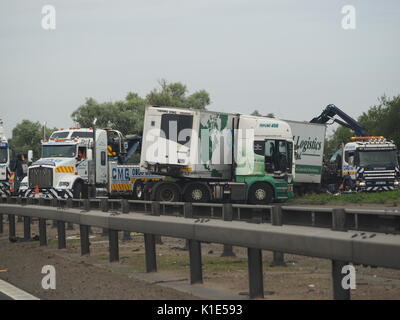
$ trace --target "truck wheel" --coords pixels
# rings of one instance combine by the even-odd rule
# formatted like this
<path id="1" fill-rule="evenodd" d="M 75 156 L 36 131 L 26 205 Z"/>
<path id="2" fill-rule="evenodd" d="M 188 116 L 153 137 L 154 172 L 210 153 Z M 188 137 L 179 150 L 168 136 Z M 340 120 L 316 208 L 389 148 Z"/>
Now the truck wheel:
<path id="1" fill-rule="evenodd" d="M 195 184 L 190 184 L 186 189 L 184 193 L 184 198 L 186 202 L 209 202 L 210 200 L 210 193 L 208 189 L 204 184 L 198 183 L 193 183 Z"/>
<path id="2" fill-rule="evenodd" d="M 254 204 L 268 204 L 272 202 L 273 200 L 273 191 L 270 185 L 266 183 L 256 183 L 250 188 L 249 193 L 249 203 Z"/>
<path id="3" fill-rule="evenodd" d="M 73 198 L 76 199 L 83 199 L 83 188 L 82 183 L 78 182 L 74 184 L 73 189 Z"/>
<path id="4" fill-rule="evenodd" d="M 155 191 L 155 197 L 157 201 L 174 202 L 179 201 L 179 197 L 180 193 L 178 187 L 171 183 L 162 183 Z"/>
<path id="5" fill-rule="evenodd" d="M 143 200 L 144 198 L 144 185 L 142 181 L 141 180 L 137 180 L 134 185 L 133 190 L 134 196 L 136 199 Z"/>

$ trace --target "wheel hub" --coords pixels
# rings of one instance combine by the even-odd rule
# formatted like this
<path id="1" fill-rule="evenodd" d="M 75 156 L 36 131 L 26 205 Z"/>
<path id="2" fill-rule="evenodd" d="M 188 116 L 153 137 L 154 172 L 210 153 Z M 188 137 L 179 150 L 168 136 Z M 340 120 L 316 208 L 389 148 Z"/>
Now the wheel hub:
<path id="1" fill-rule="evenodd" d="M 202 190 L 198 189 L 194 189 L 192 192 L 192 199 L 198 201 L 202 199 L 203 198 L 203 194 Z"/>
<path id="2" fill-rule="evenodd" d="M 258 200 L 264 200 L 266 197 L 266 191 L 263 189 L 257 189 L 255 192 L 255 198 Z"/>

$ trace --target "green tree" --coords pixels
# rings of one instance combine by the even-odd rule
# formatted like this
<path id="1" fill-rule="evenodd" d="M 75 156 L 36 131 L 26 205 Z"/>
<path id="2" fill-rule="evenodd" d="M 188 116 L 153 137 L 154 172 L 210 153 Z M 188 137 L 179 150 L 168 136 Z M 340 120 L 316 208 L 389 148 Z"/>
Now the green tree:
<path id="1" fill-rule="evenodd" d="M 188 96 L 186 86 L 181 83 L 168 83 L 164 79 L 159 82 L 160 88 L 153 89 L 145 98 L 140 97 L 136 92 L 129 92 L 123 101 L 109 102 L 100 103 L 92 98 L 87 98 L 84 104 L 79 107 L 73 112 L 71 116 L 74 121 L 82 127 L 91 127 L 95 118 L 97 118 L 96 127 L 109 127 L 121 131 L 124 135 L 131 134 L 141 134 L 143 130 L 143 125 L 145 106 L 149 105 L 181 107 L 196 109 L 203 109 L 210 104 L 210 98 L 208 93 L 204 90 L 199 90 Z"/>
<path id="2" fill-rule="evenodd" d="M 150 105 L 163 106 L 177 107 L 184 108 L 201 109 L 205 109 L 211 102 L 210 98 L 208 93 L 204 90 L 197 91 L 187 97 L 187 87 L 179 82 L 173 83 L 169 83 L 163 79 L 159 81 L 160 88 L 156 88 L 151 91 L 147 96 L 147 100 Z"/>
<path id="3" fill-rule="evenodd" d="M 326 158 L 330 158 L 334 152 L 340 148 L 341 148 L 342 144 L 349 142 L 351 137 L 355 134 L 349 129 L 345 127 L 338 127 L 330 138 L 325 140 L 324 154 Z"/>
<path id="4" fill-rule="evenodd" d="M 390 99 L 383 95 L 378 99 L 379 103 L 376 105 L 371 107 L 358 118 L 358 121 L 363 127 L 367 136 L 383 136 L 394 141 L 399 148 L 400 146 L 400 95 L 395 96 Z M 327 139 L 325 146 L 325 155 L 330 156 L 343 143 L 349 142 L 350 137 L 354 135 L 353 131 L 344 127 L 339 127 L 329 139 Z"/>
<path id="5" fill-rule="evenodd" d="M 384 95 L 379 98 L 379 104 L 370 108 L 360 116 L 358 120 L 363 126 L 365 130 L 367 135 L 379 136 L 382 135 L 389 139 L 393 139 L 397 146 L 400 146 L 400 95 L 396 96 L 391 99 L 389 99 Z"/>
<path id="6" fill-rule="evenodd" d="M 256 116 L 263 116 L 263 115 L 260 114 L 258 110 L 254 110 L 251 114 L 251 115 Z M 275 118 L 275 115 L 272 113 L 267 113 L 269 114 L 264 115 L 264 117 L 273 118 Z"/>
<path id="7" fill-rule="evenodd" d="M 12 131 L 12 138 L 9 142 L 16 153 L 27 153 L 28 150 L 33 150 L 34 158 L 36 159 L 40 158 L 41 154 L 41 141 L 43 138 L 43 126 L 38 122 L 33 122 L 29 120 L 23 120 L 15 126 Z M 53 131 L 57 130 L 57 128 L 46 128 L 45 134 L 47 139 Z"/>

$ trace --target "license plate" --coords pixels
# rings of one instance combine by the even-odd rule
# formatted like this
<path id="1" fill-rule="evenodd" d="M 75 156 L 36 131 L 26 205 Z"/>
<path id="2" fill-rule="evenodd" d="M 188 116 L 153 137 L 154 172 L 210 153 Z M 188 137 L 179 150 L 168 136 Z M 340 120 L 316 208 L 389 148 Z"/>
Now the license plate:
<path id="1" fill-rule="evenodd" d="M 374 184 L 379 185 L 384 185 L 387 183 L 383 181 L 379 181 Z"/>

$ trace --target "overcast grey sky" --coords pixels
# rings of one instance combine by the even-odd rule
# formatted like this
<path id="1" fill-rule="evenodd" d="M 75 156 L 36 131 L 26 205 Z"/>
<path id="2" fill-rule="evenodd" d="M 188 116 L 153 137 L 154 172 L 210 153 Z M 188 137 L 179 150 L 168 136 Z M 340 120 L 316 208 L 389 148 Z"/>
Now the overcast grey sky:
<path id="1" fill-rule="evenodd" d="M 112 0 L 0 0 L 0 118 L 4 119 L 7 135 L 23 119 L 47 121 L 48 125 L 61 127 L 72 125 L 71 114 L 89 96 L 101 101 L 123 99 L 128 91 L 134 91 L 144 95 L 156 86 L 159 78 L 186 83 L 190 92 L 203 88 L 210 93 L 212 101 L 210 110 L 249 113 L 256 109 L 265 114 L 271 112 L 284 119 L 309 120 L 318 114 L 328 103 L 333 103 L 355 117 L 377 102 L 377 98 L 385 93 L 389 96 L 400 94 L 400 4 L 399 0 L 372 1 L 368 0 L 328 1 L 314 0 Z M 42 7 L 47 3 L 56 8 L 56 30 L 42 30 Z M 343 5 L 352 4 L 356 10 L 356 30 L 344 30 L 341 25 Z"/>

